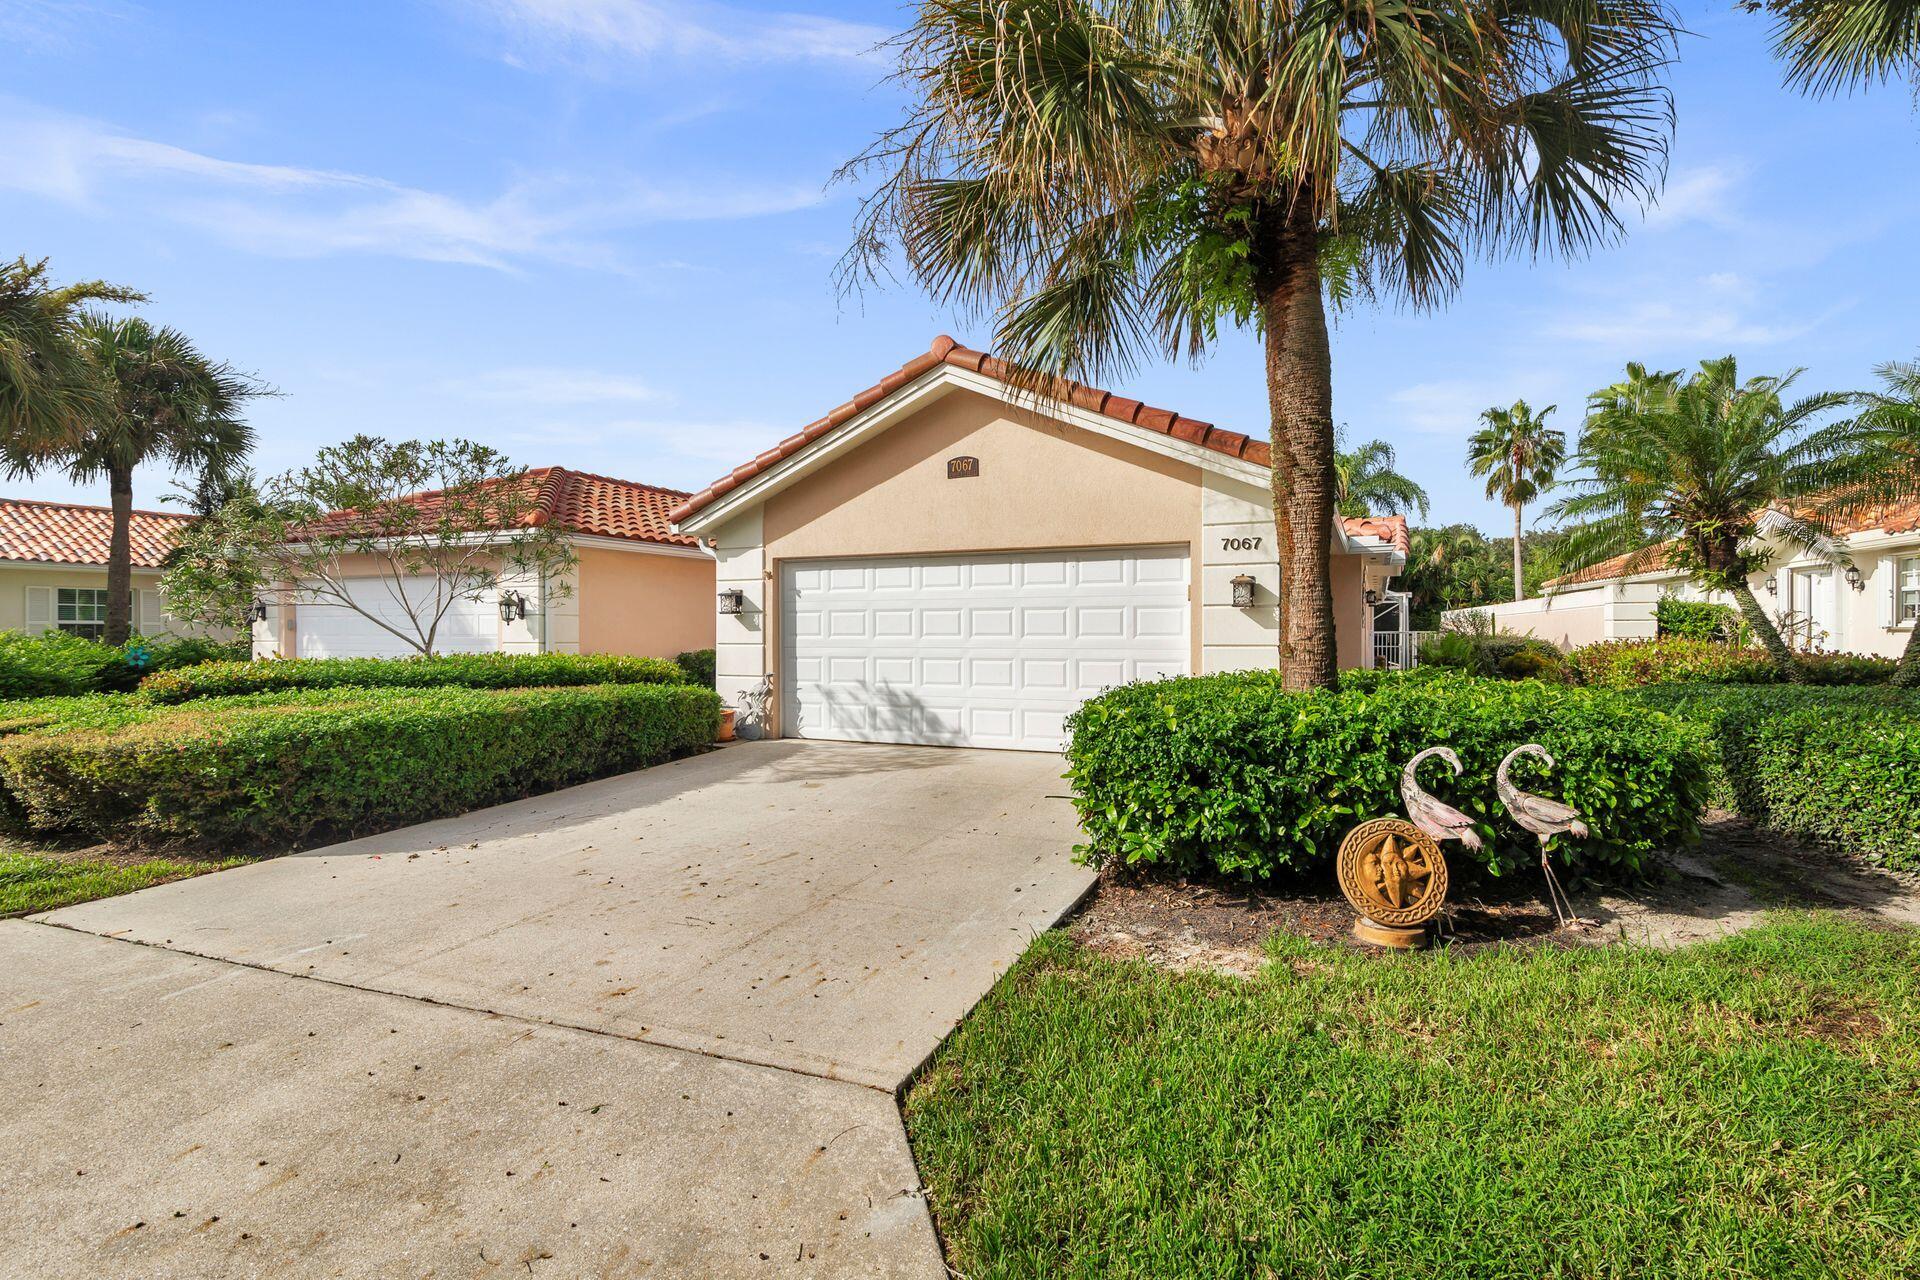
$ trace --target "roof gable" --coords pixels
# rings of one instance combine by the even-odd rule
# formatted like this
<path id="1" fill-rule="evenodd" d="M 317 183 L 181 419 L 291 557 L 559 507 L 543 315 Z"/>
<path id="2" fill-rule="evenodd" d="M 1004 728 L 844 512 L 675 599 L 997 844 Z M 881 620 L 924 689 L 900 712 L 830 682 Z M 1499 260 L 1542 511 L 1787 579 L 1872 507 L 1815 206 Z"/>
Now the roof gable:
<path id="1" fill-rule="evenodd" d="M 698 546 L 698 539 L 673 531 L 670 512 L 688 496 L 682 491 L 557 467 L 541 467 L 528 470 L 512 481 L 530 491 L 526 511 L 514 522 L 516 527 L 525 528 L 549 525 L 576 534 L 686 547 Z M 410 495 L 402 500 L 430 514 L 442 499 L 445 491 L 433 490 Z M 352 512 L 338 511 L 321 518 L 320 528 L 346 528 L 351 522 Z"/>

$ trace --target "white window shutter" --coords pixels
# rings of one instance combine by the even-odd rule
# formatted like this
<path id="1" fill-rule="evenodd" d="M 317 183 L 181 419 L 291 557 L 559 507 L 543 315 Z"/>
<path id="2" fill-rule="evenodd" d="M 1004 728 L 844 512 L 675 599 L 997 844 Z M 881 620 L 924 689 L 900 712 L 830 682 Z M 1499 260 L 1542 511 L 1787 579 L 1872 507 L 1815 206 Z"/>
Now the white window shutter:
<path id="1" fill-rule="evenodd" d="M 1900 581 L 1901 558 L 1897 555 L 1888 555 L 1881 558 L 1881 563 L 1885 566 L 1887 582 L 1880 594 L 1880 623 L 1882 627 L 1891 627 L 1898 621 L 1897 606 Z"/>
<path id="2" fill-rule="evenodd" d="M 28 585 L 25 589 L 25 632 L 30 635 L 38 635 L 53 627 L 53 591 L 52 587 Z"/>
<path id="3" fill-rule="evenodd" d="M 142 589 L 137 591 L 138 609 L 138 622 L 137 629 L 147 636 L 157 635 L 163 628 L 157 593 L 155 590 Z"/>

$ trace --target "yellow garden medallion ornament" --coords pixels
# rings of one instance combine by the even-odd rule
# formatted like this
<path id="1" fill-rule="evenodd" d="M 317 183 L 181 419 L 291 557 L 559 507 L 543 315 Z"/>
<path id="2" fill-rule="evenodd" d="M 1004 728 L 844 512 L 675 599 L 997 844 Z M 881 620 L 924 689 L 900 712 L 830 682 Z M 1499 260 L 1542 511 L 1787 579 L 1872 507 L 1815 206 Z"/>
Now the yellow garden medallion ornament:
<path id="1" fill-rule="evenodd" d="M 1412 823 L 1395 817 L 1369 820 L 1352 830 L 1341 843 L 1335 864 L 1341 891 L 1360 916 L 1353 927 L 1356 939 L 1374 945 L 1401 948 L 1418 947 L 1425 939 L 1427 925 L 1443 907 L 1448 885 L 1447 866 L 1437 843 Z"/>

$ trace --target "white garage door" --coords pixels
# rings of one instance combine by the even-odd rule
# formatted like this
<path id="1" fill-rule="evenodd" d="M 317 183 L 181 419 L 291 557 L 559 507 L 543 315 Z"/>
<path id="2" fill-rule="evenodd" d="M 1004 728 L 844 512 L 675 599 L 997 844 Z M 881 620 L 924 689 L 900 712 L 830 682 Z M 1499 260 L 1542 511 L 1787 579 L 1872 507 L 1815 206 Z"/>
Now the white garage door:
<path id="1" fill-rule="evenodd" d="M 340 604 L 301 599 L 296 608 L 297 653 L 302 658 L 411 656 L 418 651 L 361 613 Z M 437 630 L 434 647 L 440 653 L 494 652 L 498 647 L 498 603 L 490 596 L 477 600 L 455 600 Z M 372 578 L 347 582 L 356 605 L 411 635 L 415 630 L 390 581 Z M 424 619 L 431 617 L 434 582 L 430 577 L 401 579 L 402 587 L 416 614 Z"/>
<path id="2" fill-rule="evenodd" d="M 1063 719 L 1086 698 L 1109 686 L 1189 671 L 1188 560 L 1181 548 L 1126 549 L 913 559 L 886 558 L 809 562 L 785 566 L 782 583 L 784 723 L 791 737 L 1055 750 L 1064 744 Z"/>

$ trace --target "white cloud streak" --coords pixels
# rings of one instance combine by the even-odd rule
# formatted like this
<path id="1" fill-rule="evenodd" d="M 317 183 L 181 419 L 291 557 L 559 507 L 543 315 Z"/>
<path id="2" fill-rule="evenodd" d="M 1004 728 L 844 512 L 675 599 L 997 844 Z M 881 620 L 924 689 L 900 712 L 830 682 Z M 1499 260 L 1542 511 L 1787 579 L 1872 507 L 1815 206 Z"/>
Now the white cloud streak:
<path id="1" fill-rule="evenodd" d="M 722 182 L 695 183 L 597 177 L 591 183 L 554 176 L 518 182 L 496 195 L 476 198 L 413 187 L 374 176 L 326 169 L 228 160 L 128 134 L 98 122 L 49 113 L 0 99 L 0 191 L 9 189 L 87 209 L 136 204 L 144 215 L 160 214 L 262 255 L 305 258 L 352 252 L 511 270 L 522 261 L 541 260 L 619 269 L 619 256 L 607 241 L 611 234 L 649 224 L 747 218 L 811 207 L 823 199 L 817 185 Z"/>
<path id="2" fill-rule="evenodd" d="M 819 15 L 738 10 L 714 4 L 661 2 L 657 0 L 452 0 L 462 8 L 486 18 L 520 39 L 523 46 L 538 54 L 647 60 L 670 56 L 708 58 L 736 62 L 845 62 L 865 60 L 892 33 L 879 27 Z"/>

